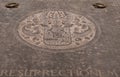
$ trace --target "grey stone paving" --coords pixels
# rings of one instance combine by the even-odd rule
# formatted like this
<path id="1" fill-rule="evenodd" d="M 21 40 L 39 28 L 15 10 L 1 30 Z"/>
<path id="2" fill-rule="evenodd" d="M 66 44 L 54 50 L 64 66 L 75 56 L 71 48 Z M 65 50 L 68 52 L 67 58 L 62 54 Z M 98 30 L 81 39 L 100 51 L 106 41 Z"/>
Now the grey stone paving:
<path id="1" fill-rule="evenodd" d="M 0 77 L 120 77 L 120 0 L 0 0 Z M 97 7 L 92 5 L 96 3 L 104 4 L 105 8 L 100 5 Z"/>

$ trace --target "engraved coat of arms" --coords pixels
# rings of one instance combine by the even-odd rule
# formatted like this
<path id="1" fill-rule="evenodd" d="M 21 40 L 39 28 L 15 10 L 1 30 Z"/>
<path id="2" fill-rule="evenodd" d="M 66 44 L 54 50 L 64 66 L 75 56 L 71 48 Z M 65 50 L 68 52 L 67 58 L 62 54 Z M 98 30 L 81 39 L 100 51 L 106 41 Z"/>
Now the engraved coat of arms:
<path id="1" fill-rule="evenodd" d="M 18 31 L 19 35 L 22 39 L 30 44 L 34 45 L 41 48 L 56 49 L 66 49 L 79 47 L 86 44 L 91 41 L 94 37 L 96 33 L 96 29 L 95 24 L 85 17 L 84 16 L 75 14 L 70 12 L 62 11 L 45 11 L 35 14 L 32 15 L 28 17 L 24 20 L 22 21 L 18 27 Z"/>

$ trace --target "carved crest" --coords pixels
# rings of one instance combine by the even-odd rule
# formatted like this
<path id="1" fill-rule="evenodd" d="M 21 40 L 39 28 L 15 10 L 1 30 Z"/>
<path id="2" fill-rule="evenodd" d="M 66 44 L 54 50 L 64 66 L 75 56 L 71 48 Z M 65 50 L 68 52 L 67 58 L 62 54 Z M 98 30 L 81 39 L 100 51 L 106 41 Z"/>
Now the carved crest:
<path id="1" fill-rule="evenodd" d="M 42 12 L 32 15 L 28 17 L 20 23 L 18 30 L 18 32 L 21 38 L 29 43 L 38 47 L 44 48 L 55 49 L 66 49 L 78 47 L 86 44 L 94 38 L 96 31 L 95 24 L 93 23 L 89 20 L 86 17 L 69 12 L 63 11 L 45 11 L 43 12 Z"/>

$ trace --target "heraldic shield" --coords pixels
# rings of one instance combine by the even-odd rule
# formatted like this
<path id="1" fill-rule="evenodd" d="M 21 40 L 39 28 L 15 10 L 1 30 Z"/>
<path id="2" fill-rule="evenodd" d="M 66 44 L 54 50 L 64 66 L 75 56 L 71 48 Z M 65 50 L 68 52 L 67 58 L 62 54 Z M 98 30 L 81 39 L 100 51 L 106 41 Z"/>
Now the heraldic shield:
<path id="1" fill-rule="evenodd" d="M 70 26 L 71 25 L 67 24 L 68 18 L 63 11 L 51 11 L 49 12 L 48 12 L 46 16 L 48 18 L 45 18 L 46 22 L 45 20 L 45 26 L 43 23 L 44 29 L 44 33 L 43 40 L 45 44 L 50 45 L 59 46 L 68 45 L 72 43 L 70 30 Z M 48 23 L 46 23 L 47 20 Z"/>

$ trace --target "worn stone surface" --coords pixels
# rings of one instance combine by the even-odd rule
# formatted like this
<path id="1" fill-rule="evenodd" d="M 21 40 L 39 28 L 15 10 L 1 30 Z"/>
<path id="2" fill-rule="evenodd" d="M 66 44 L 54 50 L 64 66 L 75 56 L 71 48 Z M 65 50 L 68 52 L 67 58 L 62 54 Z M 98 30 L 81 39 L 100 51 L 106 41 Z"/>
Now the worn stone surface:
<path id="1" fill-rule="evenodd" d="M 120 20 L 120 0 L 0 0 L 0 77 L 120 77 Z M 108 7 L 100 9 L 93 6 L 94 3 L 103 3 Z M 8 8 L 4 6 L 9 3 L 13 3 L 18 3 L 17 8 Z"/>

